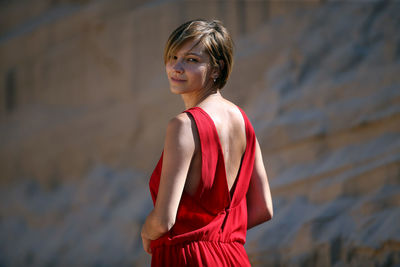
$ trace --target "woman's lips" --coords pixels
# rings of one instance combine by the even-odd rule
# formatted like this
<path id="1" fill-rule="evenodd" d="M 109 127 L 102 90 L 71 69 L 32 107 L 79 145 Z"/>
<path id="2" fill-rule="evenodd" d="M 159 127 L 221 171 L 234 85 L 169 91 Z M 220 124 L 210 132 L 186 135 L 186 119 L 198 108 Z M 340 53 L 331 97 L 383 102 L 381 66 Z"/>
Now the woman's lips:
<path id="1" fill-rule="evenodd" d="M 185 82 L 186 80 L 174 77 L 170 77 L 171 81 L 176 82 Z"/>

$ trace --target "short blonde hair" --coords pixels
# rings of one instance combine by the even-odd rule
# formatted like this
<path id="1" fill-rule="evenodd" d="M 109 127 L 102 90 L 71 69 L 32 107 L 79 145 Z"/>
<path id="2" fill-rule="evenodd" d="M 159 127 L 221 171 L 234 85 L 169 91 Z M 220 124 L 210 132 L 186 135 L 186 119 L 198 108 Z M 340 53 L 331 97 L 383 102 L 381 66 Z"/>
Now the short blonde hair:
<path id="1" fill-rule="evenodd" d="M 218 89 L 221 89 L 226 83 L 231 72 L 233 64 L 233 42 L 229 33 L 219 20 L 211 20 L 209 21 L 201 19 L 197 19 L 186 22 L 173 31 L 169 37 L 164 50 L 164 63 L 166 64 L 171 57 L 183 44 L 185 42 L 192 39 L 199 40 L 205 47 L 207 53 L 209 53 L 211 65 L 220 69 L 220 75 L 216 80 L 215 84 Z M 223 64 L 220 63 L 222 60 Z"/>

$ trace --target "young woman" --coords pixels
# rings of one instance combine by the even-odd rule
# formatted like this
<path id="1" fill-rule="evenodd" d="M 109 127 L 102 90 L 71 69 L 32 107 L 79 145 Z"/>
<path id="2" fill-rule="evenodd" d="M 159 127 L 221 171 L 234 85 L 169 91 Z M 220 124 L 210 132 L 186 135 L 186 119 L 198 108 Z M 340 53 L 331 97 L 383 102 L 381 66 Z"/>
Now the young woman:
<path id="1" fill-rule="evenodd" d="M 243 110 L 224 98 L 220 92 L 229 77 L 233 63 L 233 45 L 230 35 L 219 21 L 192 20 L 178 27 L 170 36 L 167 42 L 164 54 L 164 60 L 171 91 L 182 96 L 186 110 L 170 120 L 167 127 L 164 149 L 160 159 L 150 179 L 150 189 L 154 204 L 154 208 L 146 219 L 141 234 L 145 251 L 152 255 L 152 266 L 251 266 L 244 248 L 246 230 L 272 218 L 273 212 L 270 190 L 260 148 L 252 126 Z"/>

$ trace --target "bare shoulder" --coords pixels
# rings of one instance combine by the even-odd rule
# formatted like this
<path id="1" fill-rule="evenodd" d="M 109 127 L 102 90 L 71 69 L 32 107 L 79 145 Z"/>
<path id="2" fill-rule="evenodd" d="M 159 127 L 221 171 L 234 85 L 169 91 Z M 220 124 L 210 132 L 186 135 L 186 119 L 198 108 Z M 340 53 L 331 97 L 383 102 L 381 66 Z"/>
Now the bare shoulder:
<path id="1" fill-rule="evenodd" d="M 228 107 L 229 107 L 230 112 L 241 118 L 242 116 L 241 110 L 240 110 L 239 106 L 238 106 L 234 103 L 230 101 L 225 99 Z"/>
<path id="2" fill-rule="evenodd" d="M 181 113 L 171 119 L 168 123 L 166 136 L 167 140 L 173 141 L 174 145 L 180 145 L 194 147 L 197 136 L 195 129 L 195 125 L 192 118 L 186 113 Z"/>
<path id="3" fill-rule="evenodd" d="M 235 123 L 236 123 L 242 127 L 243 125 L 244 127 L 244 123 L 242 114 L 238 106 L 232 102 L 226 99 L 224 99 L 225 101 L 225 107 L 226 113 L 229 119 L 230 119 Z"/>
<path id="4" fill-rule="evenodd" d="M 189 128 L 191 127 L 191 120 L 187 113 L 181 113 L 170 119 L 170 120 L 168 124 L 168 128 L 171 128 L 176 130 L 180 129 Z"/>

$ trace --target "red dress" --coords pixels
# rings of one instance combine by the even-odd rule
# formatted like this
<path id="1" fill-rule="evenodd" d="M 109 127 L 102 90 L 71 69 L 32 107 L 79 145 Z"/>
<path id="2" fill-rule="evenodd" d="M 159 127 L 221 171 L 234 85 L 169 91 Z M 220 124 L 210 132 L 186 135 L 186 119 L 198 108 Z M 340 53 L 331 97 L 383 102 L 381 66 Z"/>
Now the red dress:
<path id="1" fill-rule="evenodd" d="M 152 266 L 250 266 L 249 260 L 243 245 L 245 244 L 247 225 L 247 210 L 246 195 L 253 169 L 255 153 L 255 136 L 253 128 L 245 113 L 239 108 L 245 121 L 246 135 L 246 147 L 236 181 L 230 192 L 229 191 L 226 177 L 225 164 L 221 146 L 216 128 L 210 116 L 200 107 L 194 107 L 185 111 L 193 117 L 198 129 L 202 156 L 201 179 L 196 192 L 193 196 L 183 191 L 178 209 L 175 223 L 171 230 L 158 239 L 151 242 L 152 256 Z M 155 203 L 159 186 L 163 153 L 151 177 L 149 185 L 153 201 Z"/>

